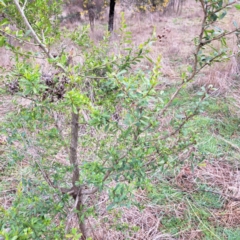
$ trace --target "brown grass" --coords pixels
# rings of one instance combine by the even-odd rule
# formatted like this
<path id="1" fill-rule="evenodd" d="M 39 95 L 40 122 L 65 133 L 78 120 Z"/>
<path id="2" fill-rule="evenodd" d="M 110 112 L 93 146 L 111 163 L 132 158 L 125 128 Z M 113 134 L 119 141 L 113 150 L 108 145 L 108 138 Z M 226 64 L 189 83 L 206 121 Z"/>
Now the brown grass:
<path id="1" fill-rule="evenodd" d="M 190 208 L 188 201 L 180 202 L 169 201 L 167 205 L 155 204 L 150 202 L 145 192 L 140 190 L 134 193 L 137 201 L 145 205 L 145 207 L 142 211 L 133 206 L 129 208 L 123 207 L 119 207 L 109 212 L 106 211 L 108 200 L 107 195 L 103 193 L 99 195 L 97 199 L 93 200 L 95 204 L 98 214 L 98 218 L 88 218 L 88 226 L 89 234 L 93 236 L 95 240 L 126 239 L 134 239 L 138 240 L 151 239 L 164 239 L 168 240 L 172 239 L 202 239 L 203 235 L 201 228 L 196 223 L 195 229 L 193 225 L 189 230 L 186 229 L 178 233 L 178 238 L 173 235 L 168 234 L 163 231 L 162 218 L 165 216 L 176 218 L 184 219 Z M 221 209 L 208 209 L 212 216 L 208 219 L 214 225 L 225 227 L 238 227 L 240 224 L 240 187 L 239 183 L 240 175 L 240 171 L 235 167 L 221 161 L 216 161 L 212 162 L 206 161 L 192 172 L 190 166 L 183 167 L 181 171 L 176 177 L 172 184 L 179 187 L 183 191 L 189 194 L 199 191 L 198 184 L 205 184 L 212 187 L 220 190 L 212 193 L 219 195 L 225 203 Z M 129 227 L 124 230 L 120 230 L 121 226 Z"/>

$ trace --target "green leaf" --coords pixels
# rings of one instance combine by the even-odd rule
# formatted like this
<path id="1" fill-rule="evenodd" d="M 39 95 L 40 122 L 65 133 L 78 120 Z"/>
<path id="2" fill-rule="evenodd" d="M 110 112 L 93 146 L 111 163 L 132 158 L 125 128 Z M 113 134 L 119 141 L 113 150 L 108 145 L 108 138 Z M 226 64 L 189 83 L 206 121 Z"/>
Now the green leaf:
<path id="1" fill-rule="evenodd" d="M 5 8 L 6 6 L 6 5 L 3 0 L 0 0 L 0 5 L 4 6 Z"/>
<path id="2" fill-rule="evenodd" d="M 1 37 L 0 35 L 0 47 L 3 47 L 5 45 L 6 41 L 4 36 Z"/>
<path id="3" fill-rule="evenodd" d="M 68 234 L 64 237 L 68 238 L 68 239 L 73 237 L 73 235 L 69 234 Z"/>
<path id="4" fill-rule="evenodd" d="M 107 211 L 108 211 L 112 210 L 115 206 L 115 203 L 113 203 L 107 206 Z"/>
<path id="5" fill-rule="evenodd" d="M 146 56 L 145 57 L 149 62 L 153 64 L 154 62 L 152 59 Z"/>
<path id="6" fill-rule="evenodd" d="M 235 7 L 237 10 L 240 10 L 240 4 L 236 4 Z"/>
<path id="7" fill-rule="evenodd" d="M 233 21 L 234 26 L 237 28 L 238 28 L 238 23 L 235 21 Z"/>
<path id="8" fill-rule="evenodd" d="M 219 15 L 219 20 L 223 19 L 226 15 L 227 13 L 228 12 L 224 11 Z"/>
<path id="9" fill-rule="evenodd" d="M 77 108 L 73 103 L 72 108 L 74 113 L 77 114 L 78 113 Z"/>
<path id="10" fill-rule="evenodd" d="M 26 37 L 31 34 L 31 30 L 27 30 L 25 34 L 24 33 L 24 37 Z"/>
<path id="11" fill-rule="evenodd" d="M 227 46 L 226 39 L 226 38 L 221 38 L 221 43 L 223 47 L 226 47 Z"/>
<path id="12" fill-rule="evenodd" d="M 188 72 L 192 73 L 193 69 L 192 66 L 188 66 L 187 68 Z"/>
<path id="13" fill-rule="evenodd" d="M 9 24 L 9 21 L 7 19 L 3 19 L 0 23 L 0 26 L 3 26 Z"/>
<path id="14" fill-rule="evenodd" d="M 178 114 L 177 113 L 176 118 L 181 119 L 183 119 L 187 117 L 183 114 Z"/>

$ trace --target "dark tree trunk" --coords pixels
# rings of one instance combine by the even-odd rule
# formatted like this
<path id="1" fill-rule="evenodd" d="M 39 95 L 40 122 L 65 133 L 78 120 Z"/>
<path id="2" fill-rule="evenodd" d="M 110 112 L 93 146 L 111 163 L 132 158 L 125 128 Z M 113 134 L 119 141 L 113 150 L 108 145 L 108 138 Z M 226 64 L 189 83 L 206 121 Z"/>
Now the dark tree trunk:
<path id="1" fill-rule="evenodd" d="M 113 31 L 114 15 L 115 6 L 116 0 L 110 0 L 110 5 L 109 16 L 108 31 L 111 32 Z"/>
<path id="2" fill-rule="evenodd" d="M 152 5 L 155 9 L 157 5 L 155 1 L 155 0 L 151 0 Z"/>

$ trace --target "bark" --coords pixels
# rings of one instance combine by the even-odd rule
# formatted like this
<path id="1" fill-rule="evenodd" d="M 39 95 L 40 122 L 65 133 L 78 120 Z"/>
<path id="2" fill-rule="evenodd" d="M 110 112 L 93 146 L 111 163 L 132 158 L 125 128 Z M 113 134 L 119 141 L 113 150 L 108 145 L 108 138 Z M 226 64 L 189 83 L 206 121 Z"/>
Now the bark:
<path id="1" fill-rule="evenodd" d="M 114 15 L 116 0 L 110 0 L 110 5 L 109 16 L 108 31 L 111 32 L 113 31 Z"/>
<path id="2" fill-rule="evenodd" d="M 87 238 L 87 232 L 86 227 L 85 220 L 81 220 L 81 216 L 83 212 L 83 207 L 84 207 L 82 203 L 82 197 L 81 192 L 80 194 L 77 205 L 76 210 L 79 212 L 77 213 L 78 217 L 79 227 L 82 234 L 81 239 L 82 240 L 86 240 Z"/>
<path id="3" fill-rule="evenodd" d="M 81 188 L 76 186 L 76 182 L 78 181 L 80 176 L 78 163 L 77 154 L 78 142 L 79 122 L 78 124 L 79 118 L 79 112 L 77 113 L 72 112 L 71 131 L 70 155 L 70 162 L 73 167 L 72 183 L 73 187 L 72 189 L 73 191 L 73 195 L 72 195 L 76 202 L 76 210 L 78 211 L 77 216 L 78 214 L 79 227 L 82 234 L 81 240 L 87 240 L 86 227 L 84 220 L 85 219 L 81 220 L 81 217 L 83 213 L 83 208 Z"/>
<path id="4" fill-rule="evenodd" d="M 155 8 L 157 5 L 155 1 L 156 0 L 151 0 L 152 6 Z"/>
<path id="5" fill-rule="evenodd" d="M 73 170 L 72 183 L 74 188 L 76 185 L 76 181 L 80 180 L 79 179 L 79 171 L 77 159 L 77 154 L 78 140 L 79 122 L 78 124 L 79 118 L 79 113 L 76 113 L 72 112 L 71 132 L 71 136 L 70 151 L 70 157 L 69 155 L 71 165 L 73 166 Z"/>

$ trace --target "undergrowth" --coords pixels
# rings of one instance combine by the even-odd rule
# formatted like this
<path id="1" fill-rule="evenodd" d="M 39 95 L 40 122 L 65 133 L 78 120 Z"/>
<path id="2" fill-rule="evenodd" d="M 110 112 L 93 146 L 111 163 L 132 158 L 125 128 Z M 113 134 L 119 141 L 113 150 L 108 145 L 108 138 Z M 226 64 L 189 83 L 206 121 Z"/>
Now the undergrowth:
<path id="1" fill-rule="evenodd" d="M 197 133 L 196 138 L 196 145 L 190 155 L 187 154 L 181 158 L 181 163 L 173 169 L 169 168 L 162 172 L 158 172 L 153 175 L 154 188 L 146 193 L 148 205 L 157 206 L 160 210 L 157 216 L 160 221 L 159 229 L 162 233 L 169 234 L 177 239 L 186 239 L 186 236 L 191 236 L 195 233 L 201 239 L 237 239 L 240 229 L 224 223 L 216 216 L 217 212 L 227 212 L 226 206 L 229 200 L 223 193 L 226 189 L 219 185 L 212 182 L 214 176 L 204 181 L 197 172 L 207 172 L 207 163 L 212 163 L 219 164 L 223 163 L 232 166 L 232 171 L 235 171 L 235 163 L 234 158 L 236 151 L 226 140 L 240 147 L 238 139 L 231 136 L 240 134 L 239 129 L 240 120 L 230 111 L 229 104 L 225 98 L 211 97 L 203 109 L 200 115 L 194 117 L 181 131 L 191 131 L 192 134 Z M 19 144 L 24 144 L 24 131 L 15 131 L 17 124 L 20 128 L 26 128 L 25 122 L 27 116 L 30 117 L 34 112 L 26 114 L 26 111 L 23 115 L 11 113 L 6 117 L 6 121 L 1 123 L 1 136 L 6 135 L 7 139 L 1 146 L 3 150 L 1 153 L 1 166 L 5 169 L 1 173 L 0 191 L 5 194 L 1 196 L 1 202 L 6 206 L 10 204 L 5 202 L 3 198 L 8 199 L 12 204 L 12 212 L 10 210 L 9 221 L 15 221 L 16 216 L 23 226 L 28 223 L 24 220 L 30 221 L 34 226 L 34 214 L 43 215 L 43 222 L 48 221 L 47 216 L 48 209 L 56 206 L 51 206 L 51 201 L 49 201 L 49 207 L 47 199 L 41 199 L 41 192 L 44 192 L 44 185 L 38 186 L 38 179 L 32 169 L 27 166 L 32 165 L 36 165 L 36 163 L 24 159 L 24 155 L 16 151 Z M 35 136 L 41 135 L 41 139 L 45 133 L 45 141 L 41 144 L 46 145 L 51 144 L 52 148 L 48 150 L 54 155 L 57 153 L 59 137 L 53 127 L 51 131 L 45 132 L 37 131 Z M 177 114 L 179 106 L 189 108 L 188 103 L 194 101 L 194 95 L 186 89 L 180 95 L 173 105 L 172 110 Z M 120 215 L 114 217 L 116 222 L 112 226 L 113 230 L 122 232 L 127 231 L 134 236 L 134 232 L 139 231 L 139 225 L 129 225 L 129 222 L 125 222 L 119 223 Z M 32 216 L 23 215 L 20 219 L 18 213 L 14 213 L 14 206 L 18 205 L 18 211 L 21 211 L 19 204 L 26 204 L 25 207 L 34 208 L 35 212 Z M 61 203 L 65 199 L 59 199 L 59 206 L 56 210 L 56 216 L 60 217 L 61 207 Z M 58 171 L 57 163 L 55 163 L 55 176 L 57 180 L 59 174 L 65 174 Z M 23 188 L 21 195 L 16 195 L 15 189 Z M 34 192 L 28 192 L 32 185 L 35 185 Z M 35 196 L 34 206 L 31 205 L 31 198 Z M 41 228 L 41 223 L 38 223 L 36 230 Z M 169 95 L 170 93 L 175 89 L 169 89 Z M 28 126 L 28 131 L 31 131 L 31 126 Z M 59 220 L 64 216 L 64 211 Z M 39 186 L 41 189 L 38 193 Z M 218 134 L 221 138 L 217 138 Z M 12 192 L 8 189 L 13 189 Z"/>

